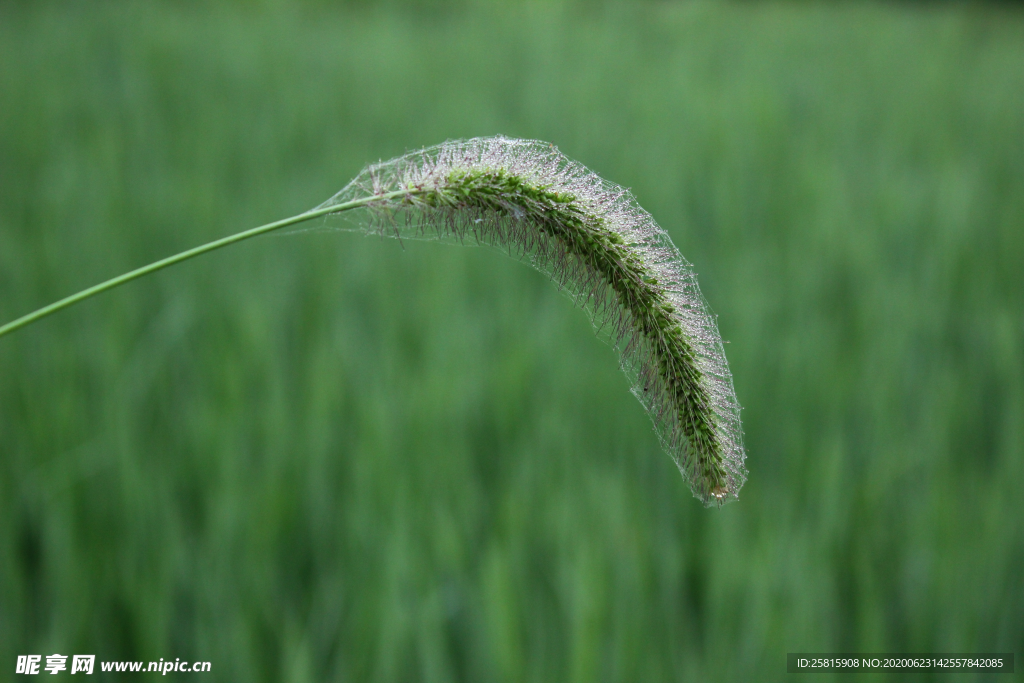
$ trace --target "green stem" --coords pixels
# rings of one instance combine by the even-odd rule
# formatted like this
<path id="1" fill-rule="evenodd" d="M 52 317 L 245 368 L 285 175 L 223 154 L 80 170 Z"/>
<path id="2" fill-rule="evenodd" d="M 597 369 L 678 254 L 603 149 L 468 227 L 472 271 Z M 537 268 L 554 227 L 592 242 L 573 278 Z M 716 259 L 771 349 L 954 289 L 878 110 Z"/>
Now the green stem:
<path id="1" fill-rule="evenodd" d="M 330 214 L 365 206 L 375 201 L 386 200 L 417 193 L 416 191 L 402 190 L 363 198 L 311 211 L 228 236 L 158 261 L 93 286 L 37 310 L 0 327 L 0 337 L 10 333 L 79 302 L 128 282 L 170 266 L 223 247 L 285 227 Z"/>

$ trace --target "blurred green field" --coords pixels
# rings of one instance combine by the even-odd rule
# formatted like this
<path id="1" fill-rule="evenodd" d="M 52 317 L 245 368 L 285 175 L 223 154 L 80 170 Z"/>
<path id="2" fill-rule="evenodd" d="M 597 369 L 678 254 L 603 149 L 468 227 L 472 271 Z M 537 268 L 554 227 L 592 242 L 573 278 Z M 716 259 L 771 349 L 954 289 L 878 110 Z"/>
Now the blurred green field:
<path id="1" fill-rule="evenodd" d="M 1024 645 L 1024 11 L 1010 7 L 712 3 L 697 1 L 591 7 L 572 4 L 388 8 L 150 2 L 0 4 L 0 323 L 130 268 L 229 233 L 293 214 L 326 200 L 366 163 L 452 138 L 498 134 L 543 139 L 635 194 L 694 264 L 722 331 L 743 412 L 750 476 L 737 504 L 709 511 L 693 499 L 618 369 L 614 350 L 596 340 L 586 318 L 540 274 L 494 251 L 318 231 L 262 238 L 166 271 L 0 340 L 0 681 L 12 680 L 17 654 L 94 653 L 98 660 L 211 660 L 203 681 L 784 681 L 787 652 L 1016 652 L 1019 672 Z M 925 674 L 877 680 L 952 680 Z"/>

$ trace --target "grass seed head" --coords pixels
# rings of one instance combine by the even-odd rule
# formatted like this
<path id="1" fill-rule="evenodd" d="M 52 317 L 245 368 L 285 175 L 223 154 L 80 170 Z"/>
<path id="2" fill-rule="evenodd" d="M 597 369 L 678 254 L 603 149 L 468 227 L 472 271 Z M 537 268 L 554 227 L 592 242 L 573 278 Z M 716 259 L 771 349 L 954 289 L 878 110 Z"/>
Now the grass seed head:
<path id="1" fill-rule="evenodd" d="M 493 245 L 528 260 L 564 287 L 620 352 L 622 367 L 632 381 L 632 390 L 651 416 L 660 440 L 690 484 L 692 492 L 706 505 L 720 505 L 735 498 L 746 477 L 740 414 L 717 325 L 700 293 L 693 268 L 683 259 L 667 234 L 624 188 L 606 181 L 546 143 L 495 137 L 450 142 L 370 166 L 320 209 L 370 195 L 382 198 L 368 206 L 381 233 L 412 237 L 430 236 Z"/>

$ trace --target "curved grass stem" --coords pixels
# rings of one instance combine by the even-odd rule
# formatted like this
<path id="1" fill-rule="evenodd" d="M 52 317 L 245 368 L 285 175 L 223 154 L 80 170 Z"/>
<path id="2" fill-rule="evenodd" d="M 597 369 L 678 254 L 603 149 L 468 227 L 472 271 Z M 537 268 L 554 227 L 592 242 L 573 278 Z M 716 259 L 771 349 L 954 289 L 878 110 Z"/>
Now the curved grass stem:
<path id="1" fill-rule="evenodd" d="M 667 234 L 627 191 L 563 156 L 552 144 L 498 137 L 448 142 L 369 166 L 325 203 L 310 211 L 213 241 L 124 274 L 56 302 L 0 327 L 1 337 L 74 304 L 141 277 L 208 252 L 291 225 L 364 206 L 370 213 L 366 229 L 399 238 L 404 235 L 486 243 L 525 259 L 566 289 L 574 300 L 590 308 L 593 323 L 600 329 L 611 322 L 610 342 L 620 351 L 620 363 L 632 382 L 632 390 L 652 418 L 657 435 L 702 503 L 717 506 L 734 499 L 746 476 L 738 405 L 717 326 L 697 285 L 696 276 Z"/>
<path id="2" fill-rule="evenodd" d="M 204 244 L 105 281 L 32 312 L 0 327 L 0 337 L 13 332 L 50 315 L 99 294 L 170 266 L 235 243 L 293 225 L 327 215 L 365 206 L 375 201 L 384 201 L 407 195 L 414 194 L 415 190 L 403 190 L 353 200 L 343 203 L 317 209 L 244 231 Z"/>

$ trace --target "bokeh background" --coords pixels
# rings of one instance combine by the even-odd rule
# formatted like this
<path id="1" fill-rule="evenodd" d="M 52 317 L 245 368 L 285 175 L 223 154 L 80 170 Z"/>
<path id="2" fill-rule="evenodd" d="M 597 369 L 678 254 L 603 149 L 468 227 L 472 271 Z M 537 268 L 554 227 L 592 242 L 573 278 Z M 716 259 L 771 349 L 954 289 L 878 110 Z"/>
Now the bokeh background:
<path id="1" fill-rule="evenodd" d="M 750 476 L 737 504 L 710 511 L 693 499 L 619 370 L 614 351 L 596 339 L 588 321 L 543 275 L 495 251 L 318 230 L 258 239 L 163 272 L 0 340 L 0 680 L 13 680 L 17 654 L 94 653 L 98 660 L 211 660 L 205 681 L 785 681 L 786 652 L 1012 652 L 1024 654 L 1024 9 L 1014 5 L 687 1 L 613 3 L 32 2 L 0 4 L 0 320 L 7 321 L 87 285 L 208 240 L 305 210 L 334 193 L 366 163 L 453 138 L 498 134 L 543 139 L 635 194 L 694 265 L 720 324 L 743 412 Z M 876 680 L 949 680 L 943 675 L 877 676 Z"/>

